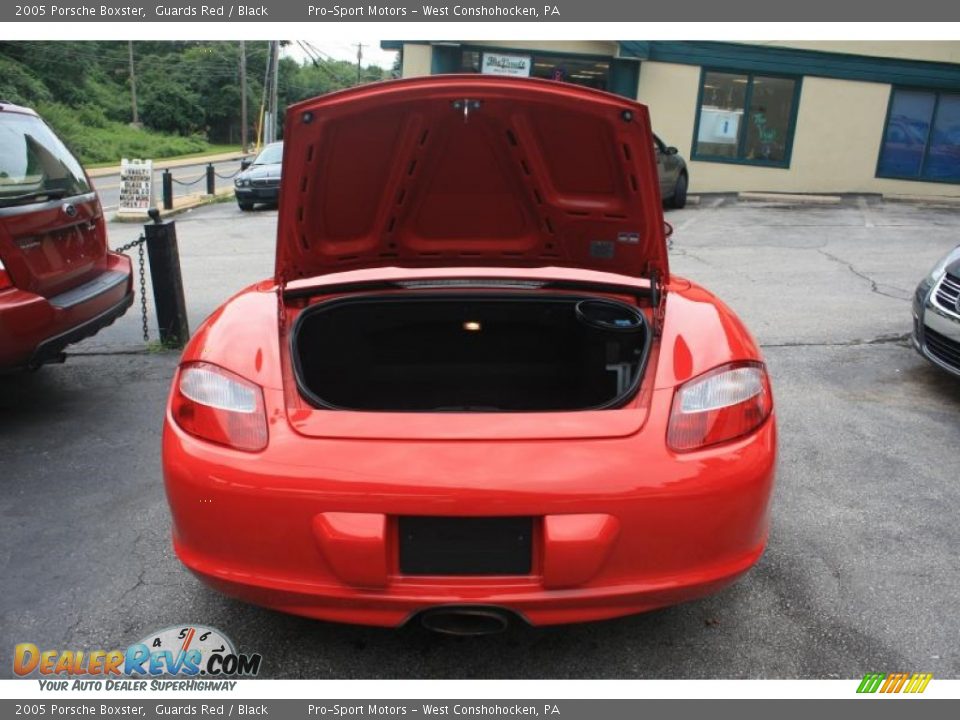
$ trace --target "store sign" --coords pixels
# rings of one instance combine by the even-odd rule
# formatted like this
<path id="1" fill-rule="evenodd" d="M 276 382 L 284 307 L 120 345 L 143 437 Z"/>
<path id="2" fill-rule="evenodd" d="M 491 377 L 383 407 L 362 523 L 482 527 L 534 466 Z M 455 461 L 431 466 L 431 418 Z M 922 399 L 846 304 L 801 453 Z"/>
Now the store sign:
<path id="1" fill-rule="evenodd" d="M 120 180 L 121 184 L 118 213 L 144 213 L 152 206 L 152 183 L 153 175 L 152 160 L 129 159 L 123 158 L 121 162 Z"/>
<path id="2" fill-rule="evenodd" d="M 532 62 L 532 56 L 521 56 L 492 53 L 483 53 L 483 59 L 481 69 L 482 73 L 487 74 L 502 75 L 522 77 L 530 77 Z"/>

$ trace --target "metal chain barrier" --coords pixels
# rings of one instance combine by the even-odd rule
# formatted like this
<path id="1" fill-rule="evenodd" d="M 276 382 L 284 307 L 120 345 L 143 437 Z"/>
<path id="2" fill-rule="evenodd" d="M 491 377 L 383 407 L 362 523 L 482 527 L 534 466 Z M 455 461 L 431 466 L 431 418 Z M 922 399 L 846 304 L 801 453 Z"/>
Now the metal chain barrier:
<path id="1" fill-rule="evenodd" d="M 228 180 L 234 178 L 242 171 L 238 169 L 234 172 L 228 175 L 221 174 L 214 171 L 215 176 L 221 179 Z"/>
<path id="2" fill-rule="evenodd" d="M 172 182 L 182 186 L 189 186 L 193 185 L 206 178 L 206 173 L 204 173 L 195 179 L 191 181 L 181 181 L 171 176 Z"/>
<path id="3" fill-rule="evenodd" d="M 132 248 L 137 247 L 138 253 L 138 266 L 140 293 L 140 300 L 142 319 L 142 331 L 144 343 L 149 342 L 147 303 L 145 272 L 145 264 L 144 245 L 147 239 L 142 233 L 139 238 L 114 250 L 116 253 L 125 253 Z"/>

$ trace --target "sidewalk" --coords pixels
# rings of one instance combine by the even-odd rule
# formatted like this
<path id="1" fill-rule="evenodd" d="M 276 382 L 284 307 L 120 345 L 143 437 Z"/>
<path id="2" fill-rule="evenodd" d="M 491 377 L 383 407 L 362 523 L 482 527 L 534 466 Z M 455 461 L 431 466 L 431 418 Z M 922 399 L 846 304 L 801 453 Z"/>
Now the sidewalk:
<path id="1" fill-rule="evenodd" d="M 174 158 L 155 160 L 153 164 L 154 170 L 204 164 L 232 160 L 238 160 L 248 155 L 238 150 L 234 152 Z M 86 174 L 93 178 L 120 174 L 120 165 L 88 169 Z"/>
<path id="2" fill-rule="evenodd" d="M 204 193 L 197 193 L 174 197 L 173 202 L 173 208 L 169 210 L 163 209 L 159 204 L 154 207 L 160 210 L 161 217 L 171 217 L 201 206 L 223 201 L 234 194 L 234 188 L 231 186 L 217 189 L 214 195 L 208 195 Z M 111 222 L 128 223 L 146 223 L 149 219 L 149 215 L 145 212 L 139 212 L 111 213 Z"/>

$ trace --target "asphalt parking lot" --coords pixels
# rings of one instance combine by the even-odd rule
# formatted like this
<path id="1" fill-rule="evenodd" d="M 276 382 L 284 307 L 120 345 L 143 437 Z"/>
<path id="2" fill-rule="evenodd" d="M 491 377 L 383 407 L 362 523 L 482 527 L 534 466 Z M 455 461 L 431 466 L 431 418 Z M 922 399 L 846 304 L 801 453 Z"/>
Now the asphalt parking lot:
<path id="1" fill-rule="evenodd" d="M 156 629 L 184 622 L 218 626 L 245 652 L 262 652 L 265 676 L 319 678 L 854 678 L 866 672 L 921 671 L 940 677 L 960 677 L 960 522 L 960 462 L 960 383 L 927 365 L 907 345 L 912 289 L 937 258 L 960 240 L 960 209 L 851 199 L 835 206 L 797 206 L 712 199 L 667 216 L 675 226 L 672 270 L 704 284 L 734 308 L 759 338 L 772 371 L 780 426 L 781 456 L 769 548 L 755 570 L 718 596 L 653 613 L 601 623 L 545 629 L 515 628 L 502 635 L 454 640 L 411 627 L 396 631 L 315 622 L 247 606 L 209 591 L 179 566 L 169 544 L 170 523 L 160 478 L 159 425 L 176 354 L 144 351 L 136 308 L 100 335 L 80 345 L 67 363 L 27 375 L 0 378 L 0 570 L 0 676 L 11 676 L 13 644 L 28 641 L 50 649 L 121 648 Z M 230 203 L 195 210 L 177 220 L 192 327 L 238 288 L 272 273 L 275 210 L 241 213 Z M 112 226 L 112 246 L 136 237 L 137 226 Z"/>

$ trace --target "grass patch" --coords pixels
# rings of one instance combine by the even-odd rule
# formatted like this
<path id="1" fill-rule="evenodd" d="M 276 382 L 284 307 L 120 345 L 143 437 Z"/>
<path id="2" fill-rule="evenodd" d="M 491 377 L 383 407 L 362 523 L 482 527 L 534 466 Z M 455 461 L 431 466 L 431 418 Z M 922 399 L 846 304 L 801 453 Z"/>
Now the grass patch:
<path id="1" fill-rule="evenodd" d="M 173 156 L 167 156 L 163 159 L 188 159 L 194 157 L 200 157 L 208 155 L 233 153 L 240 154 L 242 149 L 239 146 L 231 145 L 209 144 L 208 148 L 202 151 Z M 83 162 L 84 167 L 89 170 L 107 167 L 114 167 L 120 164 L 120 157 L 111 161 L 97 162 L 93 163 L 87 162 Z M 145 159 L 161 159 L 161 156 L 149 156 Z M 132 156 L 127 155 L 128 158 Z"/>
<path id="2" fill-rule="evenodd" d="M 84 165 L 107 164 L 119 164 L 122 157 L 155 159 L 213 152 L 211 148 L 224 147 L 212 145 L 200 136 L 183 137 L 144 129 L 137 129 L 125 124 L 109 120 L 100 108 L 88 105 L 80 108 L 68 108 L 60 103 L 39 103 L 37 109 L 46 122 L 54 128 Z"/>

